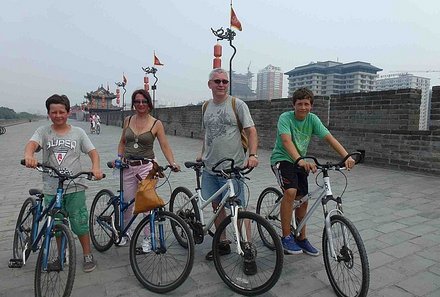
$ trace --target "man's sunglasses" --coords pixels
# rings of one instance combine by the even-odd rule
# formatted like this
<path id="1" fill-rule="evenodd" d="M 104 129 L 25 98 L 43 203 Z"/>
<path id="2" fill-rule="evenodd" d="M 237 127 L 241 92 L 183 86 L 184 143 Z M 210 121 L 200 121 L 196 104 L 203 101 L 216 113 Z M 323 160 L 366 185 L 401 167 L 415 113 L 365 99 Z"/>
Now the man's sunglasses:
<path id="1" fill-rule="evenodd" d="M 138 105 L 142 103 L 142 104 L 147 105 L 148 103 L 148 101 L 146 100 L 134 100 L 134 104 L 137 104 Z"/>
<path id="2" fill-rule="evenodd" d="M 225 85 L 229 83 L 229 81 L 228 80 L 224 80 L 216 79 L 211 81 L 215 82 L 217 84 L 223 83 Z"/>

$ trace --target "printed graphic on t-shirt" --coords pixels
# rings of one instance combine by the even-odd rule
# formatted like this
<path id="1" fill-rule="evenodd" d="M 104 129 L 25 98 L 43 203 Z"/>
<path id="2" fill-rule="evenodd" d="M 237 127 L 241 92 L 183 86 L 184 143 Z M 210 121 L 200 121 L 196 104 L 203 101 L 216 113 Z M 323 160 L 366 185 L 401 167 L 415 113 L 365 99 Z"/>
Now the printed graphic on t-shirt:
<path id="1" fill-rule="evenodd" d="M 47 142 L 47 149 L 48 151 L 52 151 L 59 166 L 61 166 L 62 163 L 69 151 L 70 150 L 74 150 L 76 147 L 76 142 L 75 140 L 65 139 L 52 139 Z"/>
<path id="2" fill-rule="evenodd" d="M 224 137 L 226 134 L 226 126 L 232 124 L 231 120 L 227 112 L 223 109 L 224 110 L 218 110 L 216 114 L 214 113 L 210 114 L 211 117 L 207 120 L 206 128 L 207 132 L 207 145 L 210 146 L 216 137 Z"/>
<path id="3" fill-rule="evenodd" d="M 311 138 L 310 135 L 303 132 L 295 128 L 294 127 L 293 135 L 297 149 L 302 152 L 306 151 Z"/>

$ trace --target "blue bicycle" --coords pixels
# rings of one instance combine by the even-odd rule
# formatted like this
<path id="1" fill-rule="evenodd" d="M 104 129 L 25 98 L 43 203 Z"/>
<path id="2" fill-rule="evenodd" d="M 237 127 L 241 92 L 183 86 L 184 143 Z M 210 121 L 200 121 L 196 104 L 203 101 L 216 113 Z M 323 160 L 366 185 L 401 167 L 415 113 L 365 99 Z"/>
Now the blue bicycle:
<path id="1" fill-rule="evenodd" d="M 74 175 L 65 174 L 50 166 L 44 165 L 39 163 L 36 168 L 40 172 L 47 173 L 54 177 L 58 177 L 58 185 L 56 195 L 45 208 L 43 204 L 44 195 L 41 190 L 35 189 L 28 190 L 31 197 L 26 199 L 19 213 L 14 233 L 13 246 L 13 257 L 9 262 L 9 268 L 20 268 L 24 266 L 31 252 L 39 251 L 36 265 L 34 286 L 35 292 L 35 296 L 70 296 L 74 281 L 76 268 L 76 250 L 73 236 L 67 219 L 68 215 L 61 207 L 61 203 L 64 193 L 64 182 L 73 180 L 85 174 L 89 180 L 93 177 L 93 172 L 80 172 Z M 25 166 L 25 161 L 21 159 L 21 164 Z M 44 221 L 40 229 L 40 223 Z"/>
<path id="2" fill-rule="evenodd" d="M 130 264 L 137 279 L 148 289 L 153 292 L 162 293 L 174 290 L 184 282 L 192 269 L 194 258 L 194 242 L 191 232 L 185 222 L 178 216 L 161 208 L 156 208 L 143 218 L 137 226 L 130 240 Z M 108 250 L 114 244 L 119 244 L 124 236 L 129 236 L 128 231 L 138 215 L 133 215 L 128 224 L 124 227 L 124 215 L 128 208 L 135 202 L 134 198 L 127 202 L 124 198 L 123 183 L 123 171 L 130 165 L 123 161 L 120 167 L 120 181 L 118 194 L 114 195 L 112 191 L 105 189 L 99 191 L 95 197 L 91 207 L 89 224 L 91 240 L 96 249 L 101 252 Z M 181 227 L 182 233 L 189 239 L 184 247 L 178 242 L 171 228 L 176 226 Z M 127 162 L 156 162 L 150 159 L 138 159 Z M 172 166 L 163 167 L 157 166 L 160 173 Z M 107 166 L 111 169 L 115 166 L 113 162 L 108 162 Z"/>

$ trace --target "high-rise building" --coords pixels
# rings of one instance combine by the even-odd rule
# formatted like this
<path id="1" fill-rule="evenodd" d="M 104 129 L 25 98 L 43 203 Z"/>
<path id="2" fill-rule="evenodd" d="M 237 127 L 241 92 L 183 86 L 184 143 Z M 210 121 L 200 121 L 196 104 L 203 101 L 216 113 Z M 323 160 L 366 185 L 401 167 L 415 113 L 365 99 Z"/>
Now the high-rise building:
<path id="1" fill-rule="evenodd" d="M 257 100 L 269 100 L 273 99 L 282 98 L 283 78 L 283 73 L 280 67 L 276 67 L 271 65 L 268 65 L 263 69 L 258 72 L 257 77 Z"/>
<path id="2" fill-rule="evenodd" d="M 377 74 L 381 69 L 365 62 L 358 61 L 343 64 L 343 63 L 331 61 L 313 62 L 307 65 L 299 66 L 285 73 L 288 77 L 288 96 L 291 96 L 295 90 L 301 87 L 306 87 L 313 91 L 314 95 L 319 95 L 328 96 L 334 94 L 365 92 L 374 91 Z"/>
<path id="3" fill-rule="evenodd" d="M 420 111 L 419 126 L 419 130 L 428 130 L 428 126 L 430 101 L 430 79 L 428 78 L 416 76 L 412 74 L 408 73 L 399 73 L 395 74 L 384 75 L 379 77 L 376 82 L 376 89 L 380 91 L 381 90 L 393 90 L 410 88 L 417 89 L 421 89 L 421 100 Z"/>

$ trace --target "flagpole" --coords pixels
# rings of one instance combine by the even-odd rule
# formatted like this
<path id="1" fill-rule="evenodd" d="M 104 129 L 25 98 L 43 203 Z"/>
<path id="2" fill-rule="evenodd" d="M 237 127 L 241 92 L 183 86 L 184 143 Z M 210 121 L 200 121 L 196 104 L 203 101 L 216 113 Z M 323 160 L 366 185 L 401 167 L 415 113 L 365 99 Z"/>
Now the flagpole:
<path id="1" fill-rule="evenodd" d="M 122 87 L 124 91 L 122 97 L 123 97 L 122 100 L 121 117 L 121 127 L 124 128 L 124 115 L 125 103 L 125 99 L 126 87 L 125 89 L 126 82 L 124 81 L 125 75 L 123 72 L 123 81 L 121 82 L 115 82 L 115 83 L 118 87 Z"/>
<path id="2" fill-rule="evenodd" d="M 146 75 L 151 74 L 153 74 L 155 81 L 151 88 L 153 92 L 153 96 L 152 100 L 153 106 L 153 112 L 155 115 L 155 108 L 156 102 L 155 95 L 157 86 L 156 85 L 158 81 L 158 76 L 157 78 L 156 73 L 158 69 L 154 67 L 141 67 L 143 71 L 144 71 Z"/>

